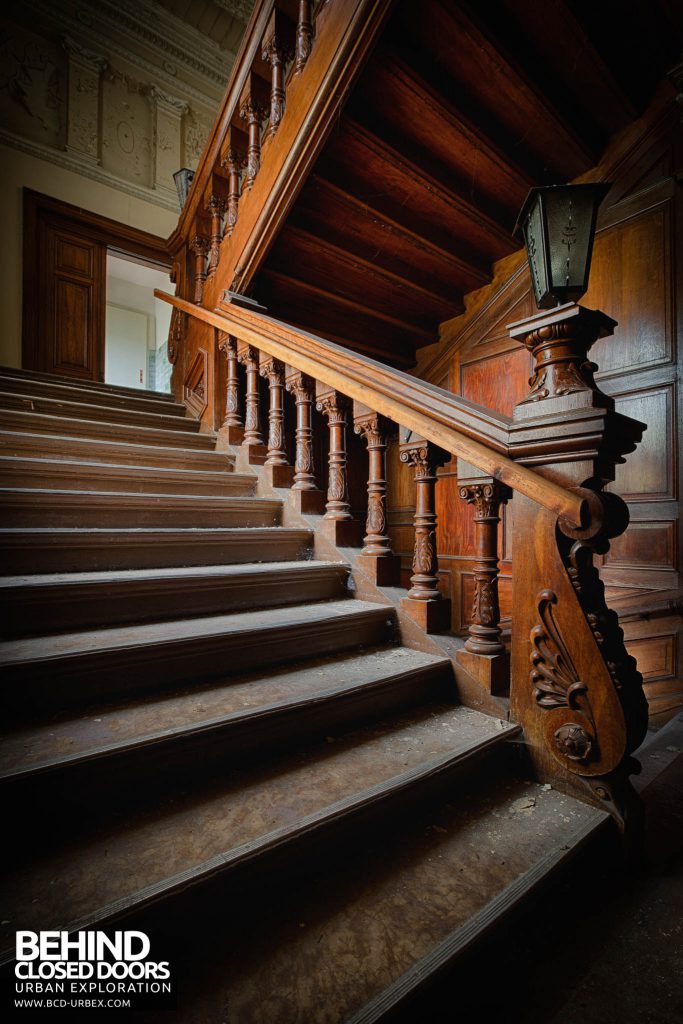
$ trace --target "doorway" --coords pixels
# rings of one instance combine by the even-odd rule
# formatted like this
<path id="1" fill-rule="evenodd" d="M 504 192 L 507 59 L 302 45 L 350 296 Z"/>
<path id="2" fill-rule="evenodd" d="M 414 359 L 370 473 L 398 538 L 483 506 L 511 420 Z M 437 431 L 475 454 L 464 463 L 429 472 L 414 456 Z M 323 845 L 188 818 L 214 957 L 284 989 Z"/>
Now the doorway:
<path id="1" fill-rule="evenodd" d="M 169 393 L 172 367 L 167 358 L 167 341 L 172 307 L 154 297 L 154 288 L 169 290 L 169 274 L 109 252 L 107 258 L 104 379 L 105 383 Z"/>
<path id="2" fill-rule="evenodd" d="M 157 309 L 152 292 L 159 285 L 168 291 L 170 262 L 165 239 L 30 190 L 24 188 L 24 227 L 22 367 L 84 380 L 117 382 L 125 374 L 128 386 L 168 390 L 168 370 L 160 357 L 158 374 L 156 367 L 162 332 L 170 314 Z M 124 267 L 128 287 L 149 291 L 146 304 L 113 298 L 119 286 L 113 276 L 108 289 L 109 271 L 114 262 Z M 113 337 L 118 336 L 122 346 L 118 360 L 113 347 L 107 375 L 106 340 L 108 320 Z M 131 330 L 134 338 L 126 345 L 127 330 Z M 147 339 L 144 356 L 141 339 L 144 333 Z M 145 278 L 145 270 L 154 277 Z"/>

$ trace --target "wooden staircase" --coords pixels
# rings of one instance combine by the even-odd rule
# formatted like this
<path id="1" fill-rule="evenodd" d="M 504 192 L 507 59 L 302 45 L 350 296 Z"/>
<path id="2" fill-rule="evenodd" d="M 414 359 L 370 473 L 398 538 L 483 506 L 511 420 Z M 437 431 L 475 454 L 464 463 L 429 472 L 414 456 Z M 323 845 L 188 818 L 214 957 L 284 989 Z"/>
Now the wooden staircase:
<path id="1" fill-rule="evenodd" d="M 282 498 L 261 497 L 263 468 L 238 474 L 232 449 L 215 452 L 215 440 L 169 396 L 12 370 L 0 371 L 1 596 L 5 637 L 1 645 L 6 706 L 0 777 L 5 804 L 22 824 L 14 833 L 1 907 L 5 968 L 11 964 L 15 930 L 139 927 L 150 932 L 156 959 L 170 958 L 182 1022 L 368 1022 L 387 1018 L 606 826 L 609 814 L 523 777 L 519 727 L 458 704 L 451 660 L 401 644 L 393 605 L 355 598 L 348 563 L 313 559 L 311 530 L 282 525 Z"/>

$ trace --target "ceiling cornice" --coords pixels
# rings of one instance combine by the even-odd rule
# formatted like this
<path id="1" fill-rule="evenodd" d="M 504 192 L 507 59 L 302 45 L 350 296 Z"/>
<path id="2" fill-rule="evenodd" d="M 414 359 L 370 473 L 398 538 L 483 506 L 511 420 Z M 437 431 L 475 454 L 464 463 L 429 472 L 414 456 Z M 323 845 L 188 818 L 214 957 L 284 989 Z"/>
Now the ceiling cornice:
<path id="1" fill-rule="evenodd" d="M 246 24 L 250 18 L 254 4 L 252 0 L 212 0 L 213 4 L 226 12 L 242 21 Z"/>

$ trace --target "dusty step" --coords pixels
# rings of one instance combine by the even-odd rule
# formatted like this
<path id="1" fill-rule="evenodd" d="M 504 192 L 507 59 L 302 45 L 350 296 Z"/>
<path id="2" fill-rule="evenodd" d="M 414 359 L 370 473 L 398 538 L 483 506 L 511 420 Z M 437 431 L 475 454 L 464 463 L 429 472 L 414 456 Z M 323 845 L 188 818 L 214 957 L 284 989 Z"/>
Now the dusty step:
<path id="1" fill-rule="evenodd" d="M 131 409 L 137 411 L 184 417 L 188 414 L 185 406 L 172 400 L 169 395 L 163 395 L 161 402 L 156 394 L 150 396 L 143 392 L 139 395 L 129 393 L 119 394 L 110 389 L 105 391 L 94 387 L 87 387 L 85 383 L 75 386 L 65 379 L 64 382 L 42 381 L 29 378 L 12 377 L 0 369 L 0 392 L 7 392 L 19 395 L 63 401 L 87 402 L 88 404 Z"/>
<path id="2" fill-rule="evenodd" d="M 95 391 L 106 395 L 127 396 L 133 398 L 143 398 L 167 404 L 176 402 L 172 393 L 154 391 L 146 389 L 133 388 L 58 374 L 51 374 L 46 372 L 2 366 L 0 370 L 1 374 L 16 380 L 52 383 L 58 385 L 67 385 L 80 390 Z"/>
<path id="3" fill-rule="evenodd" d="M 301 561 L 143 569 L 105 572 L 52 574 L 17 577 L 0 577 L 0 613 L 3 623 L 2 636 L 15 637 L 76 630 L 190 615 L 199 616 L 259 607 L 268 607 L 341 598 L 346 591 L 349 567 L 342 562 Z"/>
<path id="4" fill-rule="evenodd" d="M 213 435 L 180 429 L 165 428 L 106 421 L 73 418 L 36 412 L 0 408 L 0 430 L 24 433 L 34 433 L 124 441 L 131 444 L 150 445 L 160 445 L 166 447 L 180 447 L 188 449 L 213 450 L 216 442 Z M 193 422 L 177 420 L 178 423 Z"/>
<path id="5" fill-rule="evenodd" d="M 199 420 L 162 411 L 156 412 L 140 411 L 131 402 L 120 406 L 112 406 L 92 403 L 88 401 L 70 401 L 39 396 L 29 396 L 0 390 L 0 409 L 39 413 L 54 417 L 85 421 L 91 420 L 109 423 L 122 423 L 136 428 L 169 429 L 180 432 L 196 433 L 199 429 Z"/>
<path id="6" fill-rule="evenodd" d="M 175 979 L 182 994 L 178 1011 L 185 1024 L 216 1020 L 232 1024 L 373 1024 L 394 1019 L 391 1014 L 443 967 L 450 965 L 568 863 L 584 847 L 611 827 L 607 814 L 540 785 L 511 779 L 503 786 L 500 776 L 457 793 L 457 799 L 433 803 L 420 814 L 402 818 L 394 828 L 344 847 L 343 856 L 322 863 L 316 879 L 298 887 L 277 885 L 275 878 L 258 902 L 252 898 L 217 900 L 212 921 L 202 918 L 202 938 L 177 950 L 180 966 Z M 421 1021 L 419 1011 L 402 1019 Z M 178 929 L 191 926 L 184 918 Z"/>
<path id="7" fill-rule="evenodd" d="M 467 764 L 490 753 L 519 730 L 468 709 L 436 704 L 416 712 L 407 712 L 387 724 L 356 730 L 263 766 L 235 768 L 217 780 L 161 804 L 156 802 L 142 814 L 112 820 L 107 828 L 82 836 L 77 844 L 50 853 L 37 847 L 34 862 L 24 860 L 7 874 L 2 919 L 11 922 L 11 928 L 41 928 L 89 927 L 198 883 L 268 857 L 286 845 L 310 840 L 357 814 L 367 812 L 429 784 L 451 778 Z"/>
<path id="8" fill-rule="evenodd" d="M 318 737 L 348 724 L 445 697 L 452 690 L 452 671 L 448 659 L 399 647 L 390 647 L 298 663 L 268 674 L 251 673 L 220 685 L 102 708 L 74 717 L 5 733 L 0 744 L 0 785 L 37 779 L 43 787 L 47 778 L 57 776 L 69 794 L 72 784 L 64 773 L 85 767 L 89 784 L 98 765 L 115 774 L 117 787 L 124 773 L 141 781 L 140 773 L 153 754 L 155 769 L 163 762 L 163 774 L 168 774 L 173 760 L 182 757 L 181 769 L 186 772 L 193 762 L 205 772 L 210 755 L 224 763 L 235 762 L 249 744 L 257 744 L 261 762 L 267 743 L 274 746 L 284 743 L 291 749 L 293 739 L 304 729 L 317 731 Z"/>
<path id="9" fill-rule="evenodd" d="M 1 528 L 32 527 L 144 527 L 165 525 L 183 527 L 257 527 L 278 525 L 283 505 L 279 499 L 244 496 L 205 496 L 165 494 L 11 488 L 1 488 L 0 493 L 0 524 Z"/>
<path id="10" fill-rule="evenodd" d="M 382 643 L 390 637 L 393 627 L 394 607 L 349 599 L 337 601 L 120 627 L 1 642 L 0 651 L 6 707 L 19 714 L 62 709 L 103 700 L 113 700 L 132 692 L 139 694 L 152 691 L 298 659 L 303 648 L 310 657 Z"/>
<path id="11" fill-rule="evenodd" d="M 79 460 L 98 464 L 134 466 L 142 465 L 146 467 L 214 472 L 230 470 L 236 460 L 234 455 L 224 452 L 217 452 L 210 447 L 206 450 L 158 445 L 146 445 L 134 441 L 97 439 L 24 432 L 0 431 L 0 451 L 4 457 L 52 458 L 56 460 L 67 461 Z"/>
<path id="12" fill-rule="evenodd" d="M 53 488 L 58 489 L 139 492 L 204 495 L 251 495 L 258 479 L 255 475 L 232 472 L 225 470 L 213 471 L 139 465 L 121 465 L 61 459 L 31 458 L 0 455 L 0 487 Z"/>
<path id="13" fill-rule="evenodd" d="M 312 535 L 309 530 L 278 527 L 258 528 L 236 528 L 223 529 L 161 528 L 79 529 L 60 528 L 0 529 L 0 572 L 6 575 L 42 573 L 101 571 L 240 563 L 297 560 L 305 556 L 311 547 Z"/>

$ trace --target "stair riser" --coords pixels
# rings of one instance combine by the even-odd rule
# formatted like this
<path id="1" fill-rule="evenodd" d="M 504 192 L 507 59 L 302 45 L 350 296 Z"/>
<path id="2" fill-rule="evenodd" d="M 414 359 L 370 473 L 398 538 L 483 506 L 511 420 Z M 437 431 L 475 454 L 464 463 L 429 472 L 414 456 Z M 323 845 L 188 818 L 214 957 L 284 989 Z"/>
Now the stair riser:
<path id="1" fill-rule="evenodd" d="M 145 412 L 183 418 L 187 415 L 185 407 L 172 401 L 151 398 L 135 397 L 129 394 L 121 396 L 111 392 L 105 392 L 94 389 L 88 389 L 84 386 L 77 387 L 10 377 L 0 372 L 0 392 L 22 395 L 35 399 L 47 399 L 88 404 L 92 406 L 124 407 L 137 412 Z"/>
<path id="2" fill-rule="evenodd" d="M 228 472 L 234 464 L 236 457 L 224 452 L 175 449 L 161 446 L 147 446 L 141 443 L 111 440 L 91 440 L 83 438 L 53 436 L 46 434 L 16 433 L 2 432 L 0 436 L 0 452 L 3 456 L 76 460 L 116 465 L 153 467 L 183 470 L 218 472 Z"/>
<path id="3" fill-rule="evenodd" d="M 43 829 L 46 815 L 57 814 L 63 826 L 67 814 L 81 815 L 86 805 L 90 821 L 98 806 L 104 818 L 123 800 L 129 809 L 136 793 L 143 803 L 206 775 L 210 771 L 220 771 L 236 764 L 244 767 L 264 757 L 291 751 L 297 743 L 319 742 L 327 735 L 369 724 L 437 699 L 444 699 L 453 682 L 441 666 L 430 671 L 423 670 L 379 684 L 361 687 L 349 693 L 301 703 L 298 707 L 261 712 L 239 721 L 233 720 L 193 733 L 167 737 L 119 752 L 106 752 L 78 763 L 58 765 L 21 777 L 0 778 L 0 792 L 4 800 L 14 800 L 17 806 L 29 804 L 39 813 L 38 819 Z"/>
<path id="4" fill-rule="evenodd" d="M 279 607 L 292 604 L 339 599 L 345 595 L 347 583 L 347 571 L 335 572 L 315 574 L 309 572 L 263 575 L 256 579 L 229 580 L 219 577 L 126 582 L 114 580 L 110 583 L 21 587 L 14 587 L 0 598 L 0 613 L 3 623 L 3 634 L 10 638 L 55 632 L 65 632 L 130 623 L 226 613 L 260 607 Z"/>
<path id="5" fill-rule="evenodd" d="M 204 450 L 214 450 L 215 439 L 208 434 L 133 426 L 122 423 L 111 423 L 96 421 L 70 419 L 66 417 L 52 416 L 37 413 L 0 409 L 0 430 L 6 430 L 90 438 L 97 438 L 103 440 L 120 440 L 130 444 L 155 445 Z"/>
<path id="6" fill-rule="evenodd" d="M 199 533 L 193 537 L 158 534 L 140 537 L 132 534 L 122 537 L 105 533 L 96 535 L 84 533 L 70 536 L 28 534 L 0 538 L 0 564 L 2 573 L 14 575 L 37 573 L 97 571 L 245 563 L 260 561 L 290 561 L 305 558 L 310 549 L 310 535 L 303 532 L 286 535 L 221 538 Z"/>
<path id="7" fill-rule="evenodd" d="M 59 489 L 114 491 L 220 496 L 245 496 L 254 494 L 257 477 L 227 471 L 207 473 L 161 470 L 145 467 L 90 466 L 86 464 L 63 464 L 58 461 L 42 460 L 36 463 L 21 458 L 11 462 L 0 459 L 0 487 L 54 488 Z"/>
<path id="8" fill-rule="evenodd" d="M 62 418 L 125 424 L 135 428 L 146 427 L 157 429 L 167 429 L 195 433 L 199 431 L 199 422 L 195 419 L 142 412 L 127 407 L 109 407 L 88 403 L 61 402 L 43 398 L 9 394 L 0 392 L 0 406 L 5 412 L 14 410 L 39 413 Z"/>
<path id="9" fill-rule="evenodd" d="M 156 527 L 203 528 L 258 527 L 279 525 L 282 507 L 276 502 L 269 503 L 249 498 L 232 498 L 213 500 L 165 498 L 153 495 L 106 495 L 74 492 L 43 496 L 3 494 L 0 498 L 0 527 L 5 529 L 38 527 L 91 528 L 119 528 Z"/>
<path id="10" fill-rule="evenodd" d="M 41 715 L 88 705 L 96 701 L 122 699 L 132 693 L 139 695 L 209 679 L 224 679 L 235 673 L 296 660 L 305 648 L 308 657 L 321 656 L 365 646 L 378 646 L 388 639 L 387 610 L 376 612 L 334 617 L 331 621 L 294 624 L 267 629 L 241 631 L 229 634 L 198 637 L 151 645 L 141 645 L 115 650 L 106 648 L 77 656 L 56 657 L 47 661 L 6 665 L 3 672 L 7 708 L 10 714 L 23 718 L 31 716 L 40 707 Z"/>
<path id="11" fill-rule="evenodd" d="M 158 402 L 163 405 L 173 403 L 174 399 L 171 394 L 110 384 L 58 374 L 53 374 L 34 370 L 28 371 L 10 367 L 1 367 L 0 372 L 2 376 L 21 381 L 50 383 L 59 386 L 66 386 L 80 390 L 99 393 L 105 395 L 125 396 L 135 399 L 144 398 L 148 400 Z"/>

